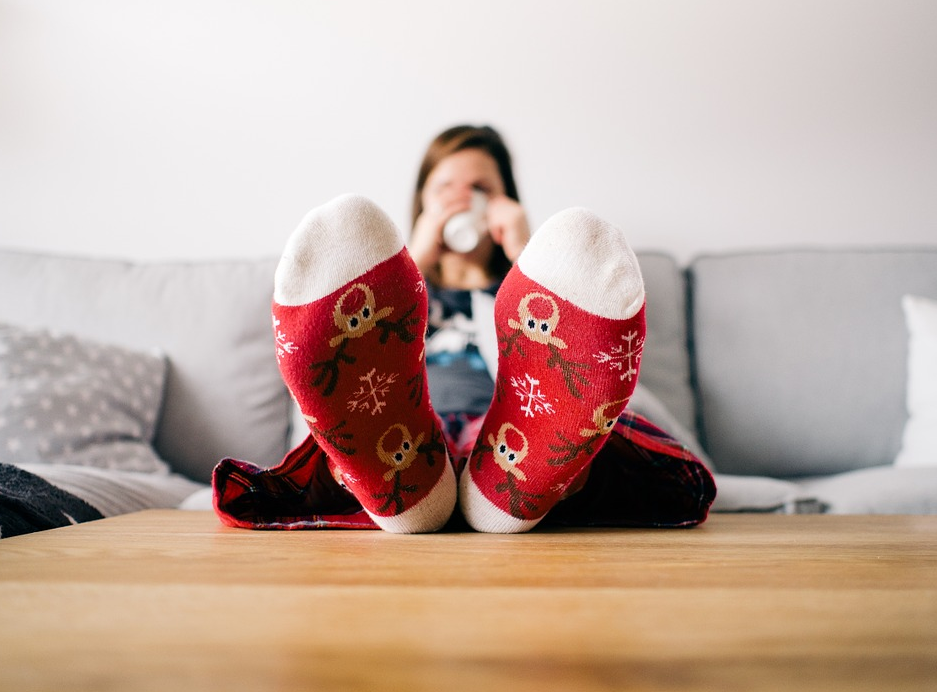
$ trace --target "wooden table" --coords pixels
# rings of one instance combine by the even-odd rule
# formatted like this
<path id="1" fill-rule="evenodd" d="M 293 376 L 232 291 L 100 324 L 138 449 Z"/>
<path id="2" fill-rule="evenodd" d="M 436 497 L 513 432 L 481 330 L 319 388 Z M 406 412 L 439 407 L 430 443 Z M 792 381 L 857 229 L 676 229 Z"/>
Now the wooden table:
<path id="1" fill-rule="evenodd" d="M 466 533 L 402 536 L 378 532 L 255 532 L 222 527 L 210 512 L 152 511 L 0 541 L 0 690 L 291 690 L 587 691 L 596 690 L 821 690 L 937 690 L 937 517 L 874 517 L 717 515 L 699 529 L 542 531 L 509 536 Z"/>

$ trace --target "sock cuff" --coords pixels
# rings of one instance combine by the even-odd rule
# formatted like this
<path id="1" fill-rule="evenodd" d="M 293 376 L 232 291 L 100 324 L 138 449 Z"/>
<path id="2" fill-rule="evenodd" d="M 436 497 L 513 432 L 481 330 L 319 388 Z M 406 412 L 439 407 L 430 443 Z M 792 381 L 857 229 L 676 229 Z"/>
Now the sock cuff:
<path id="1" fill-rule="evenodd" d="M 587 312 L 611 319 L 628 319 L 638 313 L 645 301 L 644 284 L 637 259 L 622 231 L 585 208 L 571 208 L 556 214 L 547 220 L 534 234 L 516 263 L 526 276 Z M 557 265 L 562 265 L 562 271 L 557 271 Z"/>
<path id="2" fill-rule="evenodd" d="M 402 234 L 389 217 L 374 203 L 362 196 L 346 194 L 308 212 L 288 240 L 276 270 L 274 285 L 274 301 L 281 305 L 304 305 L 328 295 L 382 262 L 398 254 L 404 246 Z"/>

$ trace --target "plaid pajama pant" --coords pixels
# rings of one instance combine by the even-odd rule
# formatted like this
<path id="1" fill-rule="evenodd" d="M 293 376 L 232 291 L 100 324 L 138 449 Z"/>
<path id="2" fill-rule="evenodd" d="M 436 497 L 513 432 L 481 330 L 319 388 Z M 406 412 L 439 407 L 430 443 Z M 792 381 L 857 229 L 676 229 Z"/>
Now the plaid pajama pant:
<path id="1" fill-rule="evenodd" d="M 705 521 L 717 490 L 711 474 L 689 450 L 641 416 L 626 410 L 619 418 L 609 438 L 583 473 L 574 481 L 564 498 L 547 513 L 540 525 L 576 527 L 691 527 Z M 325 454 L 310 436 L 272 469 L 229 458 L 221 461 L 215 469 L 213 479 L 213 501 L 217 514 L 226 525 L 252 529 L 377 528 L 355 497 L 334 479 Z M 456 473 L 461 472 L 481 427 L 483 418 L 450 413 L 440 419 Z M 448 530 L 464 530 L 468 526 L 457 510 L 447 526 Z"/>

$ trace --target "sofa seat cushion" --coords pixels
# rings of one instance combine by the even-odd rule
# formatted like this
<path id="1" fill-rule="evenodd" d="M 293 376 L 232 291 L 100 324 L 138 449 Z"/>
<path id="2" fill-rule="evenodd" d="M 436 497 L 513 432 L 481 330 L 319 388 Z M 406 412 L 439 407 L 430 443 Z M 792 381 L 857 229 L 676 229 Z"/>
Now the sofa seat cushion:
<path id="1" fill-rule="evenodd" d="M 717 495 L 711 509 L 714 512 L 745 512 L 795 514 L 824 512 L 826 508 L 817 498 L 811 495 L 809 490 L 801 487 L 798 483 L 791 481 L 759 476 L 744 476 L 716 473 L 714 477 L 717 489 Z"/>
<path id="2" fill-rule="evenodd" d="M 835 475 L 800 480 L 797 484 L 804 495 L 812 495 L 825 505 L 830 513 L 849 514 L 937 514 L 937 467 L 921 468 L 896 468 L 890 465 L 863 469 Z"/>
<path id="3" fill-rule="evenodd" d="M 742 476 L 727 474 L 714 474 L 718 491 L 712 512 L 766 512 L 796 514 L 822 512 L 840 514 L 937 514 L 937 468 L 896 468 L 892 466 L 881 466 L 826 476 L 789 480 L 758 476 Z"/>
<path id="4" fill-rule="evenodd" d="M 65 465 L 35 465 L 27 464 L 18 467 L 38 476 L 57 488 L 82 500 L 106 517 L 149 509 L 177 508 L 189 497 L 208 487 L 178 474 L 170 473 L 146 473 Z"/>

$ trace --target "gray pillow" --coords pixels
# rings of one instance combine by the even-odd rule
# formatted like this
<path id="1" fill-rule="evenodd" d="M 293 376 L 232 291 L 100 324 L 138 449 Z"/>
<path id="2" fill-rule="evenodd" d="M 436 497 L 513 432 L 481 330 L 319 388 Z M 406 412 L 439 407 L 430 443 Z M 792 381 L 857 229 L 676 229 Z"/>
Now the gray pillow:
<path id="1" fill-rule="evenodd" d="M 70 464 L 128 471 L 165 473 L 168 468 L 151 447 L 162 400 L 166 371 L 166 359 L 155 353 L 149 354 L 38 329 L 31 329 L 0 323 L 0 462 L 15 464 Z"/>

